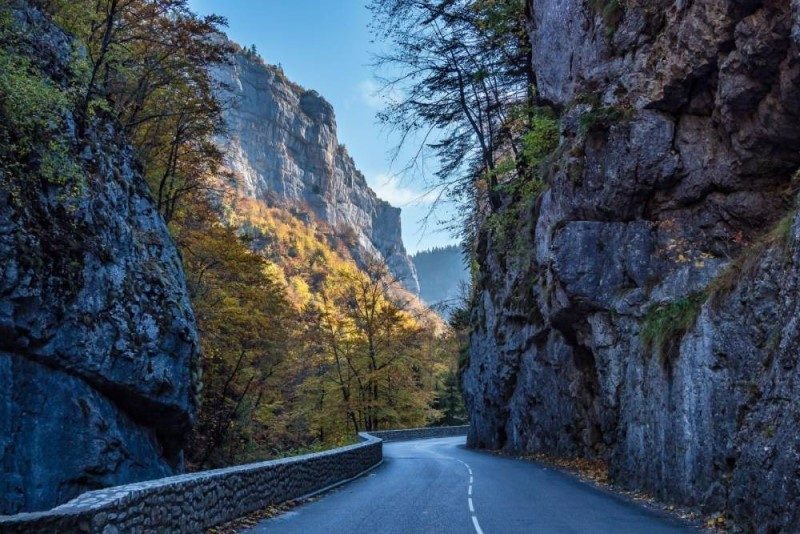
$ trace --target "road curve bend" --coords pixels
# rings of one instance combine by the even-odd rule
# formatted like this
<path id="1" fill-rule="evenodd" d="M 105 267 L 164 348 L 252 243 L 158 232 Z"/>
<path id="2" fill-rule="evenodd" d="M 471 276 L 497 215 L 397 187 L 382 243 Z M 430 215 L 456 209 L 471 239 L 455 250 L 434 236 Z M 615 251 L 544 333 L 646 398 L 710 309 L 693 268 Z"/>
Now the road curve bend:
<path id="1" fill-rule="evenodd" d="M 280 516 L 264 521 L 249 531 L 255 533 L 351 534 L 370 533 L 475 533 L 480 534 L 583 533 L 636 533 L 661 534 L 694 532 L 686 525 L 646 509 L 612 494 L 583 483 L 568 475 L 534 463 L 465 449 L 465 437 L 457 437 L 388 443 L 384 444 L 384 463 L 375 470 L 361 478 Z"/>

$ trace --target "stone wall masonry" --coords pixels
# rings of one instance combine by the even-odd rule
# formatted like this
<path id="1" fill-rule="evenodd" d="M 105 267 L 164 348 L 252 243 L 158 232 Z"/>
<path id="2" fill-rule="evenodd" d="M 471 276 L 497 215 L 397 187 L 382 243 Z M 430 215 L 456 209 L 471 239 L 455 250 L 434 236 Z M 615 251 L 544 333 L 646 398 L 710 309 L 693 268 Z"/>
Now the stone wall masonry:
<path id="1" fill-rule="evenodd" d="M 466 435 L 468 426 L 456 426 L 361 433 L 359 443 L 322 452 L 275 460 L 169 477 L 87 492 L 68 502 L 49 511 L 0 516 L 0 533 L 40 532 L 135 533 L 156 531 L 175 532 L 200 532 L 209 527 L 221 524 L 265 507 L 320 492 L 356 477 L 382 463 L 382 442 Z"/>
<path id="2" fill-rule="evenodd" d="M 447 437 L 466 436 L 470 425 L 464 425 L 462 426 L 450 426 L 421 428 L 381 431 L 374 431 L 369 434 L 379 438 L 386 442 Z"/>
<path id="3" fill-rule="evenodd" d="M 353 478 L 378 465 L 382 460 L 382 439 L 361 433 L 359 443 L 318 453 L 176 476 L 88 492 L 50 511 L 0 516 L 0 533 L 43 532 L 135 533 L 156 531 L 175 532 L 200 532 L 209 527 L 223 523 L 267 506 L 313 494 Z"/>

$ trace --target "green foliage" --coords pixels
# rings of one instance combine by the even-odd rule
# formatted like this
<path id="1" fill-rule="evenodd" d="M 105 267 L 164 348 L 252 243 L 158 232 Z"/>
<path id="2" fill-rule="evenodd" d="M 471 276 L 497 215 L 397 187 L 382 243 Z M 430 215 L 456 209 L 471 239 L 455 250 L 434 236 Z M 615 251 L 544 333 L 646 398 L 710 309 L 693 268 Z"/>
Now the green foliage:
<path id="1" fill-rule="evenodd" d="M 612 125 L 628 118 L 630 113 L 626 110 L 618 106 L 600 106 L 592 108 L 589 112 L 580 117 L 580 129 L 582 134 L 586 134 L 593 131 L 607 130 Z"/>
<path id="2" fill-rule="evenodd" d="M 473 256 L 470 260 L 469 267 L 471 287 L 476 287 L 481 273 L 481 268 L 480 264 L 473 253 Z"/>
<path id="3" fill-rule="evenodd" d="M 494 237 L 502 248 L 507 248 L 512 244 L 511 239 L 517 234 L 518 224 L 523 213 L 532 207 L 539 195 L 545 188 L 544 182 L 536 178 L 524 181 L 518 180 L 499 185 L 498 189 L 514 198 L 510 205 L 492 213 L 486 218 L 486 227 L 490 229 Z M 519 252 L 523 245 L 522 236 L 516 236 L 519 238 L 514 243 L 514 252 Z"/>
<path id="4" fill-rule="evenodd" d="M 694 326 L 703 304 L 707 298 L 707 294 L 703 291 L 678 300 L 664 304 L 652 306 L 646 315 L 644 319 L 641 335 L 642 343 L 665 358 L 668 348 L 676 346 L 682 336 Z"/>
<path id="5" fill-rule="evenodd" d="M 12 27 L 13 22 L 10 10 L 4 7 L 0 7 L 0 37 L 4 37 Z"/>
<path id="6" fill-rule="evenodd" d="M 555 118 L 545 114 L 539 113 L 534 116 L 531 121 L 530 128 L 522 137 L 522 157 L 530 169 L 537 166 L 558 147 L 560 139 L 559 123 Z"/>
<path id="7" fill-rule="evenodd" d="M 512 158 L 506 158 L 497 162 L 496 166 L 491 170 L 486 173 L 491 176 L 496 178 L 500 178 L 505 176 L 516 171 L 516 164 Z"/>
<path id="8" fill-rule="evenodd" d="M 510 158 L 502 159 L 494 169 L 498 178 L 514 173 L 513 177 L 500 182 L 494 187 L 495 192 L 511 200 L 505 206 L 490 214 L 486 220 L 486 227 L 491 230 L 494 238 L 502 249 L 509 250 L 514 256 L 519 256 L 527 248 L 526 237 L 520 230 L 520 220 L 524 214 L 530 210 L 546 185 L 541 178 L 541 167 L 552 153 L 558 148 L 560 141 L 559 123 L 554 113 L 548 108 L 532 108 L 526 107 L 516 112 L 527 115 L 528 128 L 521 136 L 521 148 L 519 156 L 519 165 L 527 171 L 525 177 L 518 176 L 519 168 L 517 162 Z"/>
<path id="9" fill-rule="evenodd" d="M 736 259 L 729 264 L 708 286 L 711 305 L 717 304 L 721 297 L 730 293 L 744 276 L 750 274 L 758 267 L 759 263 L 767 249 L 771 247 L 780 247 L 785 251 L 791 241 L 791 233 L 797 214 L 793 211 L 785 216 L 770 230 L 743 250 Z"/>
<path id="10" fill-rule="evenodd" d="M 791 232 L 794 226 L 796 215 L 797 214 L 793 212 L 782 218 L 776 225 L 767 237 L 767 240 L 771 243 L 785 246 L 790 242 L 791 236 Z"/>
<path id="11" fill-rule="evenodd" d="M 449 426 L 462 425 L 468 423 L 468 417 L 461 393 L 460 386 L 459 373 L 455 371 L 448 371 L 444 376 L 441 384 L 437 385 L 436 400 L 433 407 L 442 414 L 434 423 L 438 426 Z"/>
<path id="12" fill-rule="evenodd" d="M 0 50 L 0 92 L 4 116 L 10 122 L 6 126 L 14 129 L 20 144 L 19 149 L 24 156 L 32 150 L 34 143 L 44 135 L 49 136 L 60 124 L 60 115 L 66 110 L 68 103 L 65 93 L 51 83 L 40 73 L 35 70 L 28 59 L 4 50 Z"/>
<path id="13" fill-rule="evenodd" d="M 611 35 L 616 29 L 618 25 L 621 21 L 624 15 L 624 7 L 623 0 L 591 0 L 591 6 L 602 18 L 607 28 L 607 34 Z"/>
<path id="14" fill-rule="evenodd" d="M 80 165 L 76 162 L 70 146 L 62 139 L 56 139 L 49 143 L 42 157 L 40 168 L 40 175 L 49 183 L 63 186 L 71 185 L 76 188 L 73 192 L 75 195 L 83 185 L 84 172 Z"/>
<path id="15" fill-rule="evenodd" d="M 483 31 L 497 39 L 509 39 L 511 35 L 520 38 L 528 37 L 519 21 L 524 19 L 525 13 L 525 0 L 475 0 L 472 6 L 473 12 L 477 14 L 477 26 Z"/>
<path id="16" fill-rule="evenodd" d="M 80 184 L 83 174 L 81 167 L 76 163 L 65 119 L 72 103 L 70 89 L 60 87 L 54 83 L 26 57 L 12 50 L 20 37 L 5 11 L 0 16 L 0 116 L 0 138 L 3 144 L 0 154 L 0 160 L 5 168 L 18 179 L 39 175 L 47 182 L 55 185 Z"/>
<path id="17" fill-rule="evenodd" d="M 457 362 L 459 370 L 462 371 L 468 367 L 470 362 L 470 355 L 469 348 L 465 346 L 459 351 L 458 358 L 458 362 Z"/>
<path id="18" fill-rule="evenodd" d="M 48 11 L 52 14 L 54 22 L 71 34 L 78 37 L 90 34 L 99 21 L 96 17 L 95 11 L 86 0 L 49 0 Z M 93 31 L 97 31 L 96 27 Z"/>

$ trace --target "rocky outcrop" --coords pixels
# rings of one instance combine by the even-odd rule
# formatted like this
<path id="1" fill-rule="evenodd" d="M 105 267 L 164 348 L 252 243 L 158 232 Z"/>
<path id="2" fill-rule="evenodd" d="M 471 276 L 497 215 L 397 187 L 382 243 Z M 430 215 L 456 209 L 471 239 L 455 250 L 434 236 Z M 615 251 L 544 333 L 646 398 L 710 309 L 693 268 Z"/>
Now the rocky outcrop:
<path id="1" fill-rule="evenodd" d="M 69 114 L 63 119 L 71 147 L 82 146 L 76 161 L 83 179 L 80 183 L 25 174 L 23 164 L 0 163 L 0 441 L 0 515 L 51 508 L 91 489 L 170 475 L 182 469 L 182 443 L 196 413 L 195 369 L 198 352 L 197 335 L 178 254 L 129 148 L 111 123 L 100 122 L 88 131 L 80 146 L 74 138 L 75 119 Z M 71 84 L 72 42 L 40 13 L 23 3 L 11 2 L 13 19 L 24 36 L 13 53 L 30 61 L 31 67 L 57 88 Z"/>
<path id="2" fill-rule="evenodd" d="M 355 260 L 363 266 L 377 257 L 385 261 L 396 278 L 413 293 L 420 293 L 415 268 L 402 244 L 400 210 L 377 198 L 345 149 L 337 140 L 334 110 L 316 91 L 306 90 L 289 81 L 278 67 L 267 65 L 253 54 L 242 52 L 233 55 L 231 64 L 216 69 L 215 74 L 224 87 L 220 97 L 228 106 L 226 113 L 227 134 L 219 140 L 227 156 L 227 163 L 245 194 L 271 204 L 303 209 L 333 228 L 347 242 Z"/>
<path id="3" fill-rule="evenodd" d="M 562 142 L 546 168 L 547 191 L 516 222 L 518 238 L 528 246 L 513 253 L 502 249 L 497 236 L 484 230 L 477 245 L 481 272 L 475 297 L 470 355 L 463 373 L 463 388 L 471 416 L 470 445 L 606 459 L 615 482 L 675 502 L 729 515 L 741 528 L 761 532 L 794 531 L 800 520 L 800 330 L 797 325 L 800 302 L 800 223 L 795 212 L 796 174 L 800 158 L 800 3 L 786 1 L 670 0 L 615 2 L 572 0 L 532 0 L 530 28 L 536 82 L 541 100 L 561 113 Z"/>

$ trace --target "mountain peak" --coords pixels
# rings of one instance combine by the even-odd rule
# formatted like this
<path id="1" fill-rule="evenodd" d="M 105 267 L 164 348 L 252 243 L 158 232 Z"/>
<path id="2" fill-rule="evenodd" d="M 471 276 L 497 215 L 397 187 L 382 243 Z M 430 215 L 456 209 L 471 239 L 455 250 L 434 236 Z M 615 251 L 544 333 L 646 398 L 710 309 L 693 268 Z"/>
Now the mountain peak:
<path id="1" fill-rule="evenodd" d="M 415 269 L 402 241 L 400 211 L 377 197 L 337 136 L 334 108 L 317 91 L 305 89 L 287 79 L 280 68 L 266 64 L 260 57 L 243 49 L 233 55 L 231 62 L 216 69 L 214 74 L 223 87 L 221 99 L 230 104 L 225 116 L 227 134 L 218 140 L 227 154 L 227 165 L 237 179 L 244 194 L 253 198 L 309 209 L 315 216 L 335 229 L 354 232 L 352 255 L 362 265 L 377 257 L 385 261 L 392 273 L 408 290 L 418 295 L 419 285 Z"/>

